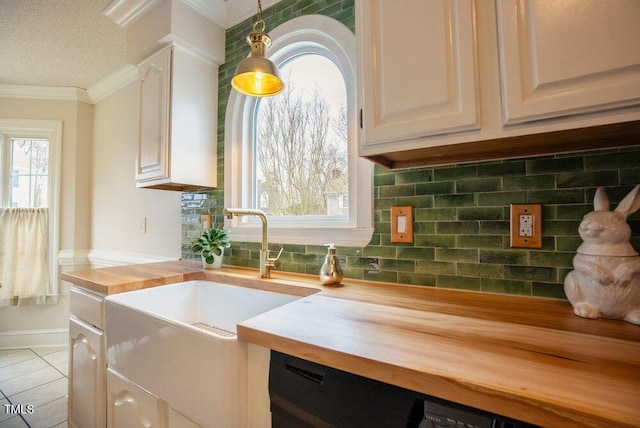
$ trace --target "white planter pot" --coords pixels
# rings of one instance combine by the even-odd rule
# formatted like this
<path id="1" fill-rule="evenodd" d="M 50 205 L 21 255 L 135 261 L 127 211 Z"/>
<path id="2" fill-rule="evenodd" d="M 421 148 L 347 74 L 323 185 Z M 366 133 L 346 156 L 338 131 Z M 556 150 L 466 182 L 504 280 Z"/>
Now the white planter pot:
<path id="1" fill-rule="evenodd" d="M 201 255 L 202 259 L 203 267 L 205 269 L 212 269 L 221 268 L 222 266 L 223 257 L 224 253 L 224 249 L 225 248 L 221 247 L 221 254 L 222 255 L 218 256 L 214 254 L 214 260 L 212 264 L 207 263 L 205 257 Z"/>

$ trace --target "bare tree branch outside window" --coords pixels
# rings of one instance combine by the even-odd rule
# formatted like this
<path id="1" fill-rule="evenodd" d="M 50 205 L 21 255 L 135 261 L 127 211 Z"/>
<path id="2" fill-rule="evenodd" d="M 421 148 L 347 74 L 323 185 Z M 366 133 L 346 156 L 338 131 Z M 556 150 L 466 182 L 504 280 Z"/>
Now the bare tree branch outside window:
<path id="1" fill-rule="evenodd" d="M 289 84 L 282 94 L 260 101 L 257 123 L 256 164 L 256 179 L 257 205 L 269 214 L 278 216 L 341 215 L 348 214 L 348 206 L 337 204 L 337 200 L 348 200 L 347 128 L 346 110 L 343 105 L 333 116 L 331 106 L 319 88 L 315 87 L 311 95 L 306 95 L 305 89 Z"/>
<path id="2" fill-rule="evenodd" d="M 49 153 L 48 140 L 22 139 L 12 139 L 13 148 L 12 171 L 11 200 L 10 204 L 13 206 L 30 207 L 34 208 L 47 206 L 48 202 L 47 188 L 48 172 L 48 163 Z"/>

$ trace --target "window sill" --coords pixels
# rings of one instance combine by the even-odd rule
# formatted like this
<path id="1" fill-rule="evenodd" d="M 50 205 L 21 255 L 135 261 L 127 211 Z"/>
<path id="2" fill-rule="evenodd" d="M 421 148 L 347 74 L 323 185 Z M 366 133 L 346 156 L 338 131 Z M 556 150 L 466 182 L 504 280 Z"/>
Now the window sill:
<path id="1" fill-rule="evenodd" d="M 350 247 L 364 247 L 370 243 L 373 233 L 373 228 L 338 228 L 290 227 L 285 227 L 269 226 L 268 231 L 268 238 L 270 243 L 287 244 L 312 245 L 323 245 L 327 243 L 333 243 L 337 246 Z M 233 242 L 261 242 L 262 238 L 262 229 L 259 227 L 229 227 L 229 236 Z"/>

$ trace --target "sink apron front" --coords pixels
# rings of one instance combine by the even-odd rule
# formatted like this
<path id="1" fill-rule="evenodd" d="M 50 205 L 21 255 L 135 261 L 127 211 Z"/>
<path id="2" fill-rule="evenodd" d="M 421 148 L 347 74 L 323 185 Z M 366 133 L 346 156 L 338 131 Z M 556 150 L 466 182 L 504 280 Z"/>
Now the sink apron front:
<path id="1" fill-rule="evenodd" d="M 182 285 L 176 284 L 114 295 L 106 298 L 105 315 L 107 355 L 106 359 L 108 367 L 166 402 L 174 409 L 205 427 L 226 427 L 235 428 L 247 426 L 247 390 L 248 344 L 237 340 L 235 335 L 237 323 L 300 297 L 201 281 L 190 281 Z M 230 335 L 222 335 L 193 326 L 196 324 L 205 324 L 226 330 Z"/>

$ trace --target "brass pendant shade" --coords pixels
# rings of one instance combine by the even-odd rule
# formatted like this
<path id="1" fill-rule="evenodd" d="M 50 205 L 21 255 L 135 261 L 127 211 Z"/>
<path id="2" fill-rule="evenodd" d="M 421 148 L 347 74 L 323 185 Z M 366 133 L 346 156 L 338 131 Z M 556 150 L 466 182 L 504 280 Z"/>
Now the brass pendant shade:
<path id="1" fill-rule="evenodd" d="M 251 48 L 250 56 L 241 61 L 231 82 L 233 88 L 243 94 L 255 97 L 264 97 L 276 95 L 280 93 L 284 90 L 284 84 L 280 77 L 279 70 L 277 66 L 271 61 L 265 57 L 266 48 L 271 45 L 271 40 L 268 35 L 264 32 L 265 24 L 261 16 L 261 2 L 258 1 L 259 9 L 257 20 L 253 25 L 253 30 L 246 39 Z"/>

